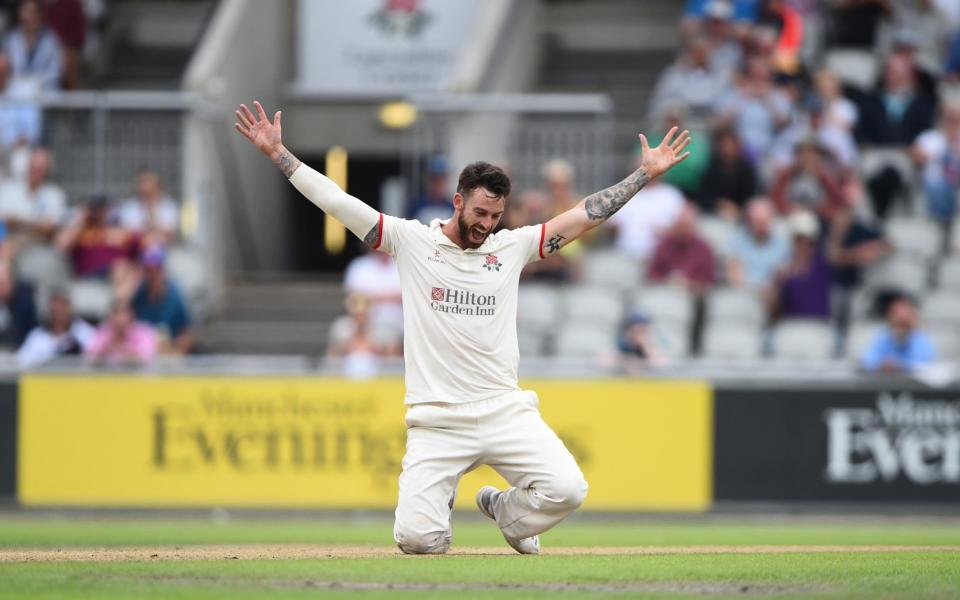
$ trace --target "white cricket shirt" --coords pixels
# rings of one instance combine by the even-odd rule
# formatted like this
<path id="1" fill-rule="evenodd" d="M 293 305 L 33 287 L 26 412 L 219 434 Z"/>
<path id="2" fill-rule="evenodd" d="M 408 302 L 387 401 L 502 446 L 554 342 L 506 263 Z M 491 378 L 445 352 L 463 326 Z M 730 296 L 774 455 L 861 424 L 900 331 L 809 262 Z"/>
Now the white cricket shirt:
<path id="1" fill-rule="evenodd" d="M 545 225 L 528 226 L 491 234 L 479 248 L 463 250 L 446 237 L 441 230 L 442 222 L 436 219 L 428 226 L 416 221 L 381 215 L 379 250 L 395 256 L 401 280 L 404 320 L 404 355 L 407 405 L 429 402 L 460 403 L 489 399 L 518 389 L 518 371 L 519 355 L 516 326 L 519 276 L 525 264 L 541 258 Z"/>

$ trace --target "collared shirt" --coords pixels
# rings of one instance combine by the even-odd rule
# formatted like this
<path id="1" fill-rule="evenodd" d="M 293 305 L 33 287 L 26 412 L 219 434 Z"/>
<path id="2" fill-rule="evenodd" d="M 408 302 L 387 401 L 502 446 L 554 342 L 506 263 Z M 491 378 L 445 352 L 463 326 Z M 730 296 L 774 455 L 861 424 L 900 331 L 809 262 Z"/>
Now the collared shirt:
<path id="1" fill-rule="evenodd" d="M 381 215 L 380 249 L 396 258 L 400 276 L 404 314 L 404 349 L 407 404 L 432 402 L 459 403 L 490 399 L 518 389 L 519 356 L 516 326 L 519 275 L 525 265 L 541 258 L 545 225 L 533 225 L 491 234 L 479 248 L 463 250 L 446 237 L 441 229 L 443 222 L 435 219 L 428 227 L 420 222 Z"/>
<path id="2" fill-rule="evenodd" d="M 891 362 L 898 366 L 901 370 L 910 371 L 935 361 L 935 350 L 929 337 L 925 333 L 918 331 L 912 331 L 904 342 L 898 341 L 888 327 L 883 327 L 874 337 L 861 358 L 861 363 L 864 369 L 870 371 L 879 371 L 885 363 Z"/>

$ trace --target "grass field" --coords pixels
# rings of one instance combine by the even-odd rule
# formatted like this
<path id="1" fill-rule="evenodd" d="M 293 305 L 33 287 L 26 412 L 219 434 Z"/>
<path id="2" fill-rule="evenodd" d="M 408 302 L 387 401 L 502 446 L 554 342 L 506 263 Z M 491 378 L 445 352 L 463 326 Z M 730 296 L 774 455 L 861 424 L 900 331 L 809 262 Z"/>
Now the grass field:
<path id="1" fill-rule="evenodd" d="M 391 524 L 386 517 L 249 518 L 235 519 L 33 516 L 13 512 L 0 514 L 0 599 L 232 598 L 283 599 L 319 597 L 344 598 L 629 598 L 758 598 L 960 598 L 960 520 L 890 521 L 805 519 L 739 520 L 710 518 L 681 520 L 572 520 L 543 536 L 544 554 L 536 557 L 512 555 L 492 523 L 476 520 L 455 523 L 455 554 L 437 557 L 404 557 L 390 544 Z"/>

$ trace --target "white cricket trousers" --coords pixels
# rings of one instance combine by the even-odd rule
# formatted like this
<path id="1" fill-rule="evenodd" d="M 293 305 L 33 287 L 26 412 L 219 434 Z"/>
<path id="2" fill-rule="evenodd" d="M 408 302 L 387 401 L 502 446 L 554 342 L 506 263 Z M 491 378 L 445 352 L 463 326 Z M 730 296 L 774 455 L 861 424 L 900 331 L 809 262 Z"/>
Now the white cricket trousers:
<path id="1" fill-rule="evenodd" d="M 540 416 L 537 395 L 531 391 L 517 391 L 489 400 L 458 404 L 427 403 L 410 406 L 406 415 L 407 439 L 399 485 L 399 495 L 394 532 L 395 541 L 403 552 L 415 554 L 442 554 L 449 549 L 452 537 L 450 518 L 456 492 L 461 476 L 483 464 L 490 465 L 512 486 L 501 494 L 492 507 L 497 523 L 505 536 L 515 539 L 527 538 L 548 530 L 580 506 L 586 496 L 587 484 L 571 453 Z"/>

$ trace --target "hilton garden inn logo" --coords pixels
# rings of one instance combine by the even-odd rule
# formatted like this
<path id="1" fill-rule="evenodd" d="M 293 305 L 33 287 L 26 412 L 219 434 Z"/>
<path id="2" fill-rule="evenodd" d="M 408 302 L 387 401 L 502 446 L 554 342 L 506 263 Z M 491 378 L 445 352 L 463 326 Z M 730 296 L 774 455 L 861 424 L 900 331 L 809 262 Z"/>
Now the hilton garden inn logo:
<path id="1" fill-rule="evenodd" d="M 470 316 L 491 316 L 495 314 L 496 304 L 496 295 L 483 295 L 472 292 L 450 288 L 434 287 L 431 290 L 431 306 L 435 311 Z"/>
<path id="2" fill-rule="evenodd" d="M 828 482 L 853 484 L 892 483 L 902 476 L 913 484 L 960 484 L 960 400 L 928 399 L 916 399 L 909 393 L 892 394 L 884 393 L 878 397 L 875 408 L 829 408 L 823 414 L 828 433 L 827 463 L 825 477 Z"/>

